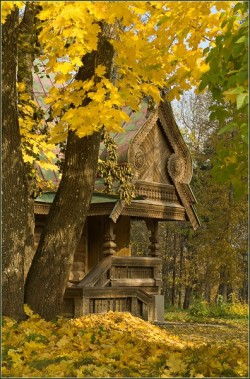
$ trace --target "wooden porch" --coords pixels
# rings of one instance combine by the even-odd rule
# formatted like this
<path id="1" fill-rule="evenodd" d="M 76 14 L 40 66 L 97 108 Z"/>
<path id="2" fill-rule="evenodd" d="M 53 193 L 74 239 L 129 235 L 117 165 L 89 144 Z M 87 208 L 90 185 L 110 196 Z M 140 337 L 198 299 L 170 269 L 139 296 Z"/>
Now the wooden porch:
<path id="1" fill-rule="evenodd" d="M 65 295 L 65 300 L 64 315 L 68 317 L 78 317 L 86 314 L 107 312 L 112 311 L 129 312 L 134 315 L 150 321 L 162 321 L 163 315 L 163 308 L 160 312 L 159 307 L 163 300 L 161 293 L 161 259 L 153 257 L 130 257 L 106 256 L 93 270 L 92 269 L 78 285 L 67 288 Z"/>

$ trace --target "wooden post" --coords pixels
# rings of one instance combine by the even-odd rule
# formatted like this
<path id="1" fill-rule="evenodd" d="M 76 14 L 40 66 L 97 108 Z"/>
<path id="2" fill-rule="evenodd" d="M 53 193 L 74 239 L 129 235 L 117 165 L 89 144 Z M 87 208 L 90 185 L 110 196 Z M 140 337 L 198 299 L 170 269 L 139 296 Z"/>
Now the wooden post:
<path id="1" fill-rule="evenodd" d="M 115 224 L 109 217 L 105 223 L 105 231 L 103 249 L 104 247 L 103 254 L 104 256 L 116 254 L 116 245 L 115 240 L 116 236 L 113 232 L 114 226 Z"/>
<path id="2" fill-rule="evenodd" d="M 151 233 L 151 236 L 149 237 L 151 244 L 149 245 L 150 255 L 150 256 L 155 257 L 161 256 L 160 255 L 158 239 L 158 220 L 152 219 L 146 219 L 146 224 L 148 229 Z"/>

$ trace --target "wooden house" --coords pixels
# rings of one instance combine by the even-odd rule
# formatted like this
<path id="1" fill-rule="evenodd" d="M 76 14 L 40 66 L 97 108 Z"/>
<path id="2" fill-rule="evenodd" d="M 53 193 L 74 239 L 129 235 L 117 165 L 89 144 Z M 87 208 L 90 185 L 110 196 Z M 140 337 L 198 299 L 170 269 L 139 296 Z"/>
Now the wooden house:
<path id="1" fill-rule="evenodd" d="M 116 196 L 108 195 L 98 191 L 93 193 L 91 204 L 80 242 L 74 256 L 74 263 L 68 281 L 68 287 L 65 293 L 64 308 L 64 314 L 71 317 L 79 316 L 84 314 L 106 312 L 110 310 L 123 312 L 127 311 L 146 320 L 159 321 L 163 319 L 164 306 L 161 291 L 161 255 L 158 242 L 158 221 L 189 221 L 195 230 L 200 224 L 194 207 L 196 200 L 189 185 L 192 175 L 192 163 L 190 154 L 176 123 L 169 103 L 165 102 L 160 104 L 156 110 L 149 111 L 145 102 L 138 113 L 131 114 L 131 120 L 123 126 L 127 133 L 114 135 L 114 139 L 118 146 L 119 163 L 128 163 L 133 167 L 136 195 L 131 204 L 127 205 Z M 130 224 L 133 219 L 145 220 L 147 227 L 150 232 L 149 250 L 145 256 L 135 257 L 130 255 Z M 35 208 L 36 226 L 36 235 L 37 241 L 54 197 L 54 193 L 45 193 L 36 200 Z M 105 150 L 101 150 L 101 158 L 105 159 Z"/>

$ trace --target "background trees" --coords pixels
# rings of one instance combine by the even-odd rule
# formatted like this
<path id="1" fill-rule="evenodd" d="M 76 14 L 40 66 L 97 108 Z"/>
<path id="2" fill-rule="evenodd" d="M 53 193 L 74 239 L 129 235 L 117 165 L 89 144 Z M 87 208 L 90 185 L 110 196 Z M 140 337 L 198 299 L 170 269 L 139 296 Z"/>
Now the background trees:
<path id="1" fill-rule="evenodd" d="M 247 158 L 248 146 L 248 104 L 249 100 L 248 77 L 248 2 L 242 2 L 235 4 L 233 10 L 233 14 L 229 17 L 222 16 L 222 33 L 216 37 L 215 42 L 204 50 L 204 54 L 208 53 L 206 61 L 209 65 L 209 70 L 203 74 L 199 88 L 203 89 L 206 87 L 211 91 L 212 97 L 215 102 L 211 107 L 210 119 L 219 121 L 220 125 L 219 135 L 225 134 L 225 139 L 220 141 L 217 145 L 217 159 L 214 163 L 213 171 L 213 177 L 221 182 L 231 183 L 234 189 L 235 196 L 239 197 L 244 196 L 248 193 L 247 176 L 248 178 L 248 162 Z"/>

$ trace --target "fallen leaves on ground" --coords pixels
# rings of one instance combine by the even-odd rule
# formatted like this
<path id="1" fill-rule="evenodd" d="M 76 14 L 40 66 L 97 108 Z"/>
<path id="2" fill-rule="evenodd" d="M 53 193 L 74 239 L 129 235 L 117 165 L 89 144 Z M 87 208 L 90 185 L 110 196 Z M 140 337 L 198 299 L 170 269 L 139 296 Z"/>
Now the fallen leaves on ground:
<path id="1" fill-rule="evenodd" d="M 53 322 L 46 321 L 29 311 L 29 318 L 25 321 L 18 323 L 9 318 L 3 317 L 2 340 L 2 377 L 9 377 L 164 377 L 246 377 L 248 372 L 247 361 L 247 343 L 234 340 L 221 341 L 196 339 L 192 338 L 192 331 L 189 339 L 187 331 L 185 336 L 177 335 L 172 331 L 166 330 L 135 317 L 128 313 L 111 312 L 104 314 L 89 315 L 70 320 L 61 318 Z"/>

